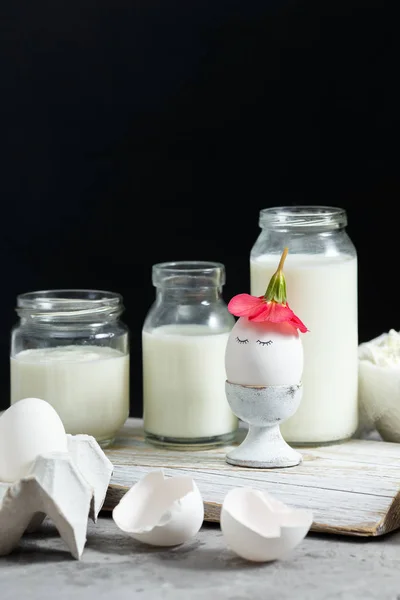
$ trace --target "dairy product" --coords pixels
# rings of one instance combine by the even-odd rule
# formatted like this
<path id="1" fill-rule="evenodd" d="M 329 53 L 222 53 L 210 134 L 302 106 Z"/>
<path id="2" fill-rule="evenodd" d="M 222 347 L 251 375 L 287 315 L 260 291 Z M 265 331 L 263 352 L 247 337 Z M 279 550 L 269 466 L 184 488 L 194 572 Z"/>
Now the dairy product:
<path id="1" fill-rule="evenodd" d="M 288 253 L 284 270 L 286 280 L 288 304 L 310 330 L 301 336 L 304 350 L 303 397 L 299 408 L 293 416 L 280 426 L 282 434 L 287 441 L 293 443 L 319 443 L 342 440 L 351 437 L 357 429 L 358 419 L 357 390 L 358 386 L 358 325 L 357 302 L 357 259 L 346 255 L 326 256 Z M 277 255 L 266 255 L 250 260 L 251 294 L 258 296 L 263 295 L 271 277 L 276 271 Z"/>
<path id="2" fill-rule="evenodd" d="M 373 364 L 382 367 L 400 367 L 400 333 L 393 329 L 390 329 L 388 333 L 384 333 L 370 341 L 360 344 L 358 353 L 360 361 L 368 361 Z"/>
<path id="3" fill-rule="evenodd" d="M 400 442 L 400 333 L 392 328 L 388 333 L 384 333 L 369 341 L 359 345 L 359 384 L 358 393 L 360 416 L 360 424 L 361 434 L 377 429 L 385 441 Z"/>
<path id="4" fill-rule="evenodd" d="M 115 349 L 91 345 L 71 345 L 50 348 L 30 349 L 21 351 L 10 359 L 11 393 L 11 404 L 26 397 L 36 397 L 47 401 L 56 409 L 68 434 L 86 434 L 94 436 L 98 441 L 109 440 L 123 424 L 129 415 L 129 356 Z"/>
<path id="5" fill-rule="evenodd" d="M 163 325 L 149 332 L 143 330 L 142 339 L 143 377 L 143 406 L 144 428 L 147 433 L 162 437 L 180 439 L 198 439 L 229 434 L 237 429 L 237 419 L 229 407 L 225 393 L 225 384 L 226 376 L 224 358 L 229 332 L 210 334 L 209 327 L 198 325 Z"/>

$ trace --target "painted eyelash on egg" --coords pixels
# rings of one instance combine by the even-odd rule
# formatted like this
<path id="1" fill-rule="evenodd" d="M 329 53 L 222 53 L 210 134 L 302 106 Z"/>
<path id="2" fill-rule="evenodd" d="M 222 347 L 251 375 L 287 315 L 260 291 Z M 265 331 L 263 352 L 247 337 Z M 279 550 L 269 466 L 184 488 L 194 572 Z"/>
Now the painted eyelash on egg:
<path id="1" fill-rule="evenodd" d="M 256 343 L 260 343 L 259 344 L 264 346 L 265 345 L 269 346 L 270 345 L 273 343 L 272 340 L 265 341 L 257 340 L 256 339 Z"/>
<path id="2" fill-rule="evenodd" d="M 249 340 L 248 339 L 244 339 L 242 340 L 238 337 L 236 337 L 236 341 L 241 344 L 245 344 L 249 343 Z"/>

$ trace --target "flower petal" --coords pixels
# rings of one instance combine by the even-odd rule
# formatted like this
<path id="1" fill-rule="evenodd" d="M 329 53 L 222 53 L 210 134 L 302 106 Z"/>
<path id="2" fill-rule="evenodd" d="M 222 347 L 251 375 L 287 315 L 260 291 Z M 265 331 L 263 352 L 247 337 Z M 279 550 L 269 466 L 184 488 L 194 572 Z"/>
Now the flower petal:
<path id="1" fill-rule="evenodd" d="M 247 294 L 238 294 L 231 299 L 228 305 L 228 309 L 230 313 L 234 315 L 239 317 L 244 316 L 248 316 L 254 314 L 258 314 L 259 310 L 262 310 L 265 303 L 263 297 L 257 297 Z"/>
<path id="2" fill-rule="evenodd" d="M 304 333 L 309 331 L 302 321 L 298 318 L 290 308 L 288 304 L 284 304 L 274 301 L 266 301 L 264 296 L 256 297 L 249 294 L 238 294 L 231 299 L 228 305 L 228 309 L 230 313 L 238 317 L 248 317 L 249 321 L 258 322 L 264 322 L 269 321 L 275 323 L 280 323 L 287 322 Z"/>
<path id="3" fill-rule="evenodd" d="M 309 332 L 309 330 L 301 320 L 293 313 L 293 316 L 291 322 L 293 326 L 297 328 L 303 333 Z"/>
<path id="4" fill-rule="evenodd" d="M 290 310 L 291 314 L 291 319 L 290 321 L 293 326 L 296 327 L 303 333 L 309 332 L 309 330 L 301 320 L 296 316 L 294 312 L 290 309 L 289 304 L 287 304 L 287 308 Z"/>
<path id="5" fill-rule="evenodd" d="M 258 322 L 267 321 L 275 323 L 280 323 L 287 322 L 296 328 L 297 328 L 303 333 L 309 331 L 302 321 L 298 318 L 290 308 L 288 304 L 284 305 L 272 301 L 266 303 L 266 309 L 248 317 L 249 321 Z"/>

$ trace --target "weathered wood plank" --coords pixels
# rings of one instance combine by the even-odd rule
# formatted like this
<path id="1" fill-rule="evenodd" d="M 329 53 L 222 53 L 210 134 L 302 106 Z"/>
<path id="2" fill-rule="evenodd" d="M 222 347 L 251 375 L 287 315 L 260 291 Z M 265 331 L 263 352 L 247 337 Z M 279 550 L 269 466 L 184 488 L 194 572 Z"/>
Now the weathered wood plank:
<path id="1" fill-rule="evenodd" d="M 218 522 L 224 496 L 231 488 L 245 485 L 269 491 L 280 500 L 293 506 L 312 509 L 314 516 L 313 531 L 362 536 L 377 536 L 398 529 L 400 524 L 400 445 L 374 440 L 352 440 L 342 444 L 312 448 L 298 448 L 303 456 L 303 463 L 295 467 L 265 470 L 237 467 L 225 463 L 225 454 L 232 446 L 198 450 L 185 450 L 165 449 L 150 445 L 144 441 L 141 420 L 130 418 L 121 431 L 114 446 L 105 452 L 115 466 L 103 510 L 111 510 L 130 486 L 151 470 L 162 468 L 167 476 L 189 475 L 195 479 L 204 500 L 206 521 Z M 235 443 L 239 443 L 246 432 L 241 430 Z"/>

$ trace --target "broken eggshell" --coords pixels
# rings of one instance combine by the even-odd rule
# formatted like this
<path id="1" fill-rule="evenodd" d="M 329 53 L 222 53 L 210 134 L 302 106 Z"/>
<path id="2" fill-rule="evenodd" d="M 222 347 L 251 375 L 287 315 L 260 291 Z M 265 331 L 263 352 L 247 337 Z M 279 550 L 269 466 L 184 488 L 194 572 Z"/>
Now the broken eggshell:
<path id="1" fill-rule="evenodd" d="M 163 471 L 158 470 L 148 473 L 128 490 L 111 513 L 118 528 L 137 540 L 153 546 L 175 546 L 185 543 L 195 536 L 201 528 L 204 518 L 204 506 L 202 497 L 196 483 L 192 478 L 184 476 L 174 477 L 165 477 Z"/>
<path id="2" fill-rule="evenodd" d="M 257 562 L 267 562 L 276 560 L 284 557 L 301 542 L 308 532 L 313 522 L 312 512 L 302 509 L 293 509 L 272 497 L 268 493 L 247 487 L 233 489 L 225 496 L 221 511 L 220 523 L 221 529 L 228 547 L 239 556 L 247 560 Z"/>

